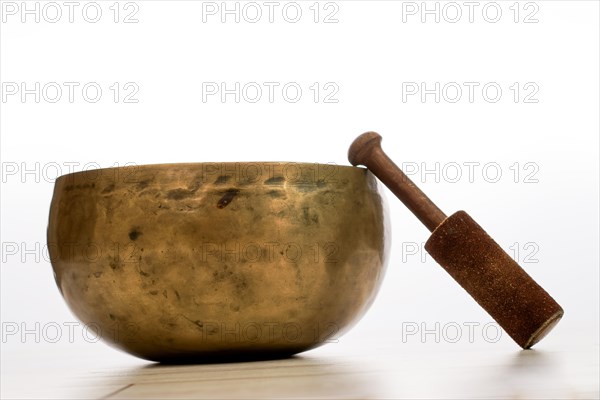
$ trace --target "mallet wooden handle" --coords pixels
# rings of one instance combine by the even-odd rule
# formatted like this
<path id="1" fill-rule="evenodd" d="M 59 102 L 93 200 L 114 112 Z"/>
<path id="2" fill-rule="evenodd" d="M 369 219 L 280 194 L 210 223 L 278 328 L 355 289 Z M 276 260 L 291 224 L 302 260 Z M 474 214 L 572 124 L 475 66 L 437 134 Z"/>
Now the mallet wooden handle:
<path id="1" fill-rule="evenodd" d="M 349 161 L 354 165 L 361 165 L 365 166 L 377 176 L 432 233 L 447 217 L 403 172 L 385 153 L 381 147 L 381 136 L 374 132 L 367 132 L 358 137 L 352 144 L 349 149 L 348 154 Z"/>

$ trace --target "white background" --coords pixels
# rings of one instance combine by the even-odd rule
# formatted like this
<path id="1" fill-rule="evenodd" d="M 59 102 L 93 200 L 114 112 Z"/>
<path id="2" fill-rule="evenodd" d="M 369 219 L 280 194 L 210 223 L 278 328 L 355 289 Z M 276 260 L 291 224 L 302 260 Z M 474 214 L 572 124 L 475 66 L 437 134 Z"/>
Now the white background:
<path id="1" fill-rule="evenodd" d="M 31 10 L 38 4 L 40 21 L 22 12 L 23 3 L 2 1 L 0 80 L 3 86 L 0 119 L 2 173 L 1 212 L 2 263 L 1 286 L 2 354 L 23 354 L 51 347 L 72 355 L 101 353 L 126 359 L 101 343 L 88 344 L 79 333 L 70 344 L 65 331 L 57 344 L 31 335 L 7 335 L 8 325 L 30 329 L 47 324 L 77 321 L 60 297 L 43 247 L 54 178 L 59 173 L 90 167 L 171 162 L 233 161 L 296 161 L 347 164 L 346 151 L 355 136 L 370 129 L 384 136 L 384 149 L 399 165 L 420 170 L 410 176 L 447 214 L 464 208 L 565 308 L 565 318 L 538 347 L 554 352 L 576 344 L 588 355 L 585 373 L 592 377 L 598 370 L 599 260 L 598 211 L 599 195 L 599 4 L 595 1 L 498 2 L 490 6 L 480 1 L 469 22 L 469 8 L 462 3 L 437 2 L 441 16 L 421 15 L 422 2 L 378 1 L 321 2 L 316 24 L 313 1 L 297 1 L 303 15 L 297 23 L 287 22 L 282 12 L 285 1 L 275 8 L 271 24 L 264 2 L 258 2 L 263 14 L 260 22 L 250 23 L 255 13 L 240 2 L 240 20 L 203 13 L 222 2 L 180 1 L 120 1 L 116 17 L 114 1 L 98 1 L 103 16 L 93 24 L 94 10 L 83 16 L 84 1 L 74 9 L 73 22 L 69 22 L 68 8 L 58 1 L 63 18 L 52 24 L 56 9 L 45 8 L 49 2 L 25 2 Z M 434 328 L 436 323 L 487 323 L 492 320 L 436 263 L 405 251 L 427 240 L 428 231 L 388 192 L 392 230 L 392 253 L 385 282 L 371 310 L 351 333 L 329 346 L 351 355 L 353 337 L 405 341 L 398 352 L 438 345 L 432 335 L 403 337 L 407 323 Z M 254 82 L 263 86 L 263 98 L 252 104 L 253 91 L 235 102 L 234 95 L 202 97 L 207 85 L 223 83 L 229 88 Z M 519 351 L 506 334 L 492 344 L 477 330 L 475 340 L 510 353 Z M 598 377 L 571 383 L 576 393 L 598 393 Z M 285 99 L 280 88 L 289 82 L 301 86 L 303 95 L 295 103 Z M 103 94 L 95 104 L 83 97 L 81 88 L 89 82 L 100 86 Z M 406 93 L 423 82 L 429 90 L 440 83 L 439 103 L 434 94 Z M 21 83 L 31 90 L 40 82 L 39 103 L 33 93 L 21 98 Z M 271 103 L 264 82 L 279 83 Z M 481 92 L 485 85 L 502 88 L 502 94 L 494 103 L 495 91 Z M 62 97 L 53 104 L 53 82 L 62 87 Z M 71 103 L 65 81 L 78 83 Z M 423 168 L 435 169 L 438 162 L 439 174 L 420 175 Z M 331 88 L 338 88 L 332 103 L 324 101 Z M 465 81 L 476 84 L 471 102 Z M 462 87 L 462 97 L 453 103 L 456 85 Z M 124 102 L 134 86 L 136 103 Z M 318 99 L 310 88 L 316 81 L 321 89 Z M 470 180 L 467 163 L 478 163 Z M 120 91 L 115 103 L 113 85 L 117 81 Z M 134 24 L 122 21 L 133 11 Z M 454 22 L 457 3 L 463 15 Z M 327 346 L 312 353 L 325 355 Z M 498 7 L 503 14 L 493 23 Z M 460 343 L 468 345 L 465 330 Z M 332 12 L 333 23 L 323 22 Z M 463 176 L 456 179 L 457 164 Z M 296 15 L 289 7 L 288 20 Z M 12 367 L 3 361 L 3 372 Z"/>

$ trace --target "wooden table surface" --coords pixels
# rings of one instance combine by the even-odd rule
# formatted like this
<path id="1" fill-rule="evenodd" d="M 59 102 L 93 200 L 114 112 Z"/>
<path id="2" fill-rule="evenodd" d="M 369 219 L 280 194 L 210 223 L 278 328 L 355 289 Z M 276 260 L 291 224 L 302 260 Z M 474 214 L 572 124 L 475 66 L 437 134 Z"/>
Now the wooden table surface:
<path id="1" fill-rule="evenodd" d="M 428 341 L 402 341 L 398 330 L 378 334 L 363 327 L 325 346 L 288 359 L 254 362 L 195 365 L 162 365 L 145 362 L 110 348 L 101 343 L 56 345 L 34 344 L 19 348 L 4 348 L 2 354 L 2 398 L 85 398 L 106 399 L 145 398 L 168 399 L 217 398 L 350 398 L 354 399 L 381 398 L 571 398 L 576 399 L 599 398 L 599 353 L 597 329 L 570 331 L 567 326 L 541 342 L 536 350 L 521 351 L 506 337 L 494 344 L 481 341 L 455 343 Z"/>

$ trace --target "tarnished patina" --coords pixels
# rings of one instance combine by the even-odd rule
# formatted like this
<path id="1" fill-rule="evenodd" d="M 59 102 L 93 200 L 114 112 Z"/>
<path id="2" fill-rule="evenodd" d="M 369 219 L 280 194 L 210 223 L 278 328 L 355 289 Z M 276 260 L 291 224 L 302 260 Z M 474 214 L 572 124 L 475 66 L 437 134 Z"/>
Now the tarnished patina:
<path id="1" fill-rule="evenodd" d="M 58 287 L 72 311 L 106 341 L 136 356 L 156 361 L 190 361 L 214 358 L 270 357 L 297 353 L 318 346 L 338 337 L 362 316 L 373 301 L 384 275 L 388 251 L 389 234 L 383 200 L 374 176 L 364 168 L 317 164 L 291 163 L 195 163 L 136 166 L 88 171 L 61 176 L 56 182 L 48 229 L 48 245 Z"/>

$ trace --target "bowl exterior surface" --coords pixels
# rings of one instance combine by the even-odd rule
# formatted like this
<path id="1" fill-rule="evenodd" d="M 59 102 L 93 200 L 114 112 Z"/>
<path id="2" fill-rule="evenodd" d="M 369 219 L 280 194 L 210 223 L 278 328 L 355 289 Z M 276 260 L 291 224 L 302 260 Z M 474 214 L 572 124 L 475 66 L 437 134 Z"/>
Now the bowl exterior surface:
<path id="1" fill-rule="evenodd" d="M 66 302 L 77 317 L 109 343 L 139 357 L 159 361 L 173 361 L 213 358 L 294 354 L 334 340 L 355 323 L 373 302 L 385 272 L 390 238 L 384 201 L 373 175 L 365 169 L 321 164 L 275 163 L 198 163 L 137 166 L 88 171 L 62 176 L 56 181 L 48 226 L 48 246 L 57 284 Z"/>

